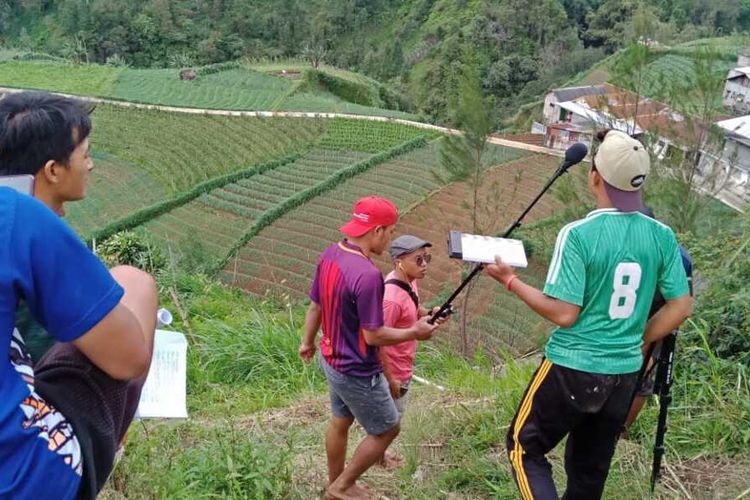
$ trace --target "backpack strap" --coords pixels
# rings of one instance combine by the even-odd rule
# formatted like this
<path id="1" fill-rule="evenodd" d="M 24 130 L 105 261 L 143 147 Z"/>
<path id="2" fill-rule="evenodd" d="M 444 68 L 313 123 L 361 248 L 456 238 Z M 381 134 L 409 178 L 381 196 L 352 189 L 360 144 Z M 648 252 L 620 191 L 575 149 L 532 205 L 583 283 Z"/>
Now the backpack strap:
<path id="1" fill-rule="evenodd" d="M 398 279 L 393 278 L 385 281 L 385 285 L 393 285 L 397 286 L 408 293 L 414 304 L 418 311 L 419 309 L 419 299 L 417 295 L 413 290 L 410 285 Z"/>

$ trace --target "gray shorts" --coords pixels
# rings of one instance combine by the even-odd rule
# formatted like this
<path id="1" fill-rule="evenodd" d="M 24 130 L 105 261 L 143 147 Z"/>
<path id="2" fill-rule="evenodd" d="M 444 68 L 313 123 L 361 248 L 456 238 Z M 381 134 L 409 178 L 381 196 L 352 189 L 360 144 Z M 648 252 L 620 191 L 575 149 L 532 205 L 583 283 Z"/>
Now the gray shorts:
<path id="1" fill-rule="evenodd" d="M 369 377 L 359 377 L 342 374 L 331 367 L 326 361 L 322 359 L 321 364 L 328 381 L 332 412 L 334 416 L 341 418 L 355 418 L 369 435 L 380 435 L 388 431 L 398 424 L 400 419 L 399 413 L 390 394 L 388 383 L 382 373 Z"/>

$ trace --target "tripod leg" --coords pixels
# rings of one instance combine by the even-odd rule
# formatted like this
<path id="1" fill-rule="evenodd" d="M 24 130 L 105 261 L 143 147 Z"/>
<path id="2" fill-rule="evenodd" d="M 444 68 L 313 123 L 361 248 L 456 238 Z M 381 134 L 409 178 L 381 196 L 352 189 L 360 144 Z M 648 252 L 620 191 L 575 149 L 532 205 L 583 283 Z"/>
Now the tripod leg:
<path id="1" fill-rule="evenodd" d="M 659 397 L 659 403 L 660 409 L 659 413 L 654 447 L 653 451 L 654 455 L 653 459 L 651 481 L 651 491 L 653 492 L 656 484 L 661 474 L 661 464 L 665 449 L 664 445 L 667 428 L 667 423 L 668 409 L 672 399 L 671 392 L 670 394 L 673 378 L 674 355 L 676 343 L 676 332 L 671 332 L 663 341 L 662 350 L 658 359 L 655 386 L 655 392 Z"/>

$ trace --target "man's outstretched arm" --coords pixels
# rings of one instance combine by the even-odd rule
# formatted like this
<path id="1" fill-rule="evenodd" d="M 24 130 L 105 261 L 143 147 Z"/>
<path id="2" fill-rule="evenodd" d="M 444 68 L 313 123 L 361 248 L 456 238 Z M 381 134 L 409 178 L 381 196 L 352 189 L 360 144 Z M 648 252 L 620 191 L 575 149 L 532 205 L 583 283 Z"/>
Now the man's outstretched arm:
<path id="1" fill-rule="evenodd" d="M 577 320 L 581 307 L 546 295 L 542 291 L 522 281 L 515 273 L 512 267 L 505 263 L 498 257 L 495 264 L 487 265 L 485 269 L 486 273 L 497 281 L 503 284 L 506 288 L 517 296 L 539 315 L 557 325 L 564 328 L 572 326 Z"/>

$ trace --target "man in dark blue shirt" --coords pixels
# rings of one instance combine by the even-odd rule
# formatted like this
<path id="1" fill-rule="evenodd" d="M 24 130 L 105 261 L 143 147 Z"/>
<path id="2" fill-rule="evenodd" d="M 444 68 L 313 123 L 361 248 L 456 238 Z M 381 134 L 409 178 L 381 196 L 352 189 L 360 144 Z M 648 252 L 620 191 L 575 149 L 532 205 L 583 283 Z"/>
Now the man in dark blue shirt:
<path id="1" fill-rule="evenodd" d="M 656 372 L 655 367 L 661 353 L 662 341 L 657 341 L 651 349 L 651 357 L 648 361 L 648 365 L 640 384 L 636 389 L 636 393 L 625 421 L 623 432 L 623 438 L 627 434 L 643 408 L 648 398 L 654 394 Z M 689 288 L 692 296 L 693 290 L 692 283 L 693 265 L 692 260 L 687 251 L 684 247 L 680 246 L 679 249 L 684 270 L 688 279 Z M 653 316 L 665 303 L 665 300 L 657 290 L 650 308 L 649 317 Z M 653 210 L 649 207 L 644 207 L 643 213 L 654 219 L 655 217 Z M 648 345 L 643 347 L 648 350 Z"/>
<path id="2" fill-rule="evenodd" d="M 151 277 L 133 268 L 121 267 L 108 271 L 71 230 L 47 205 L 6 188 L 0 188 L 0 352 L 0 406 L 0 496 L 14 498 L 56 498 L 95 497 L 111 470 L 115 451 L 132 418 L 151 359 L 157 302 L 156 286 Z M 46 172 L 68 192 L 80 187 L 81 169 L 89 170 L 88 149 L 89 118 L 85 110 L 71 100 L 38 93 L 27 93 L 0 100 L 0 175 Z M 14 327 L 20 301 L 57 342 L 35 365 L 29 356 L 22 337 Z"/>

